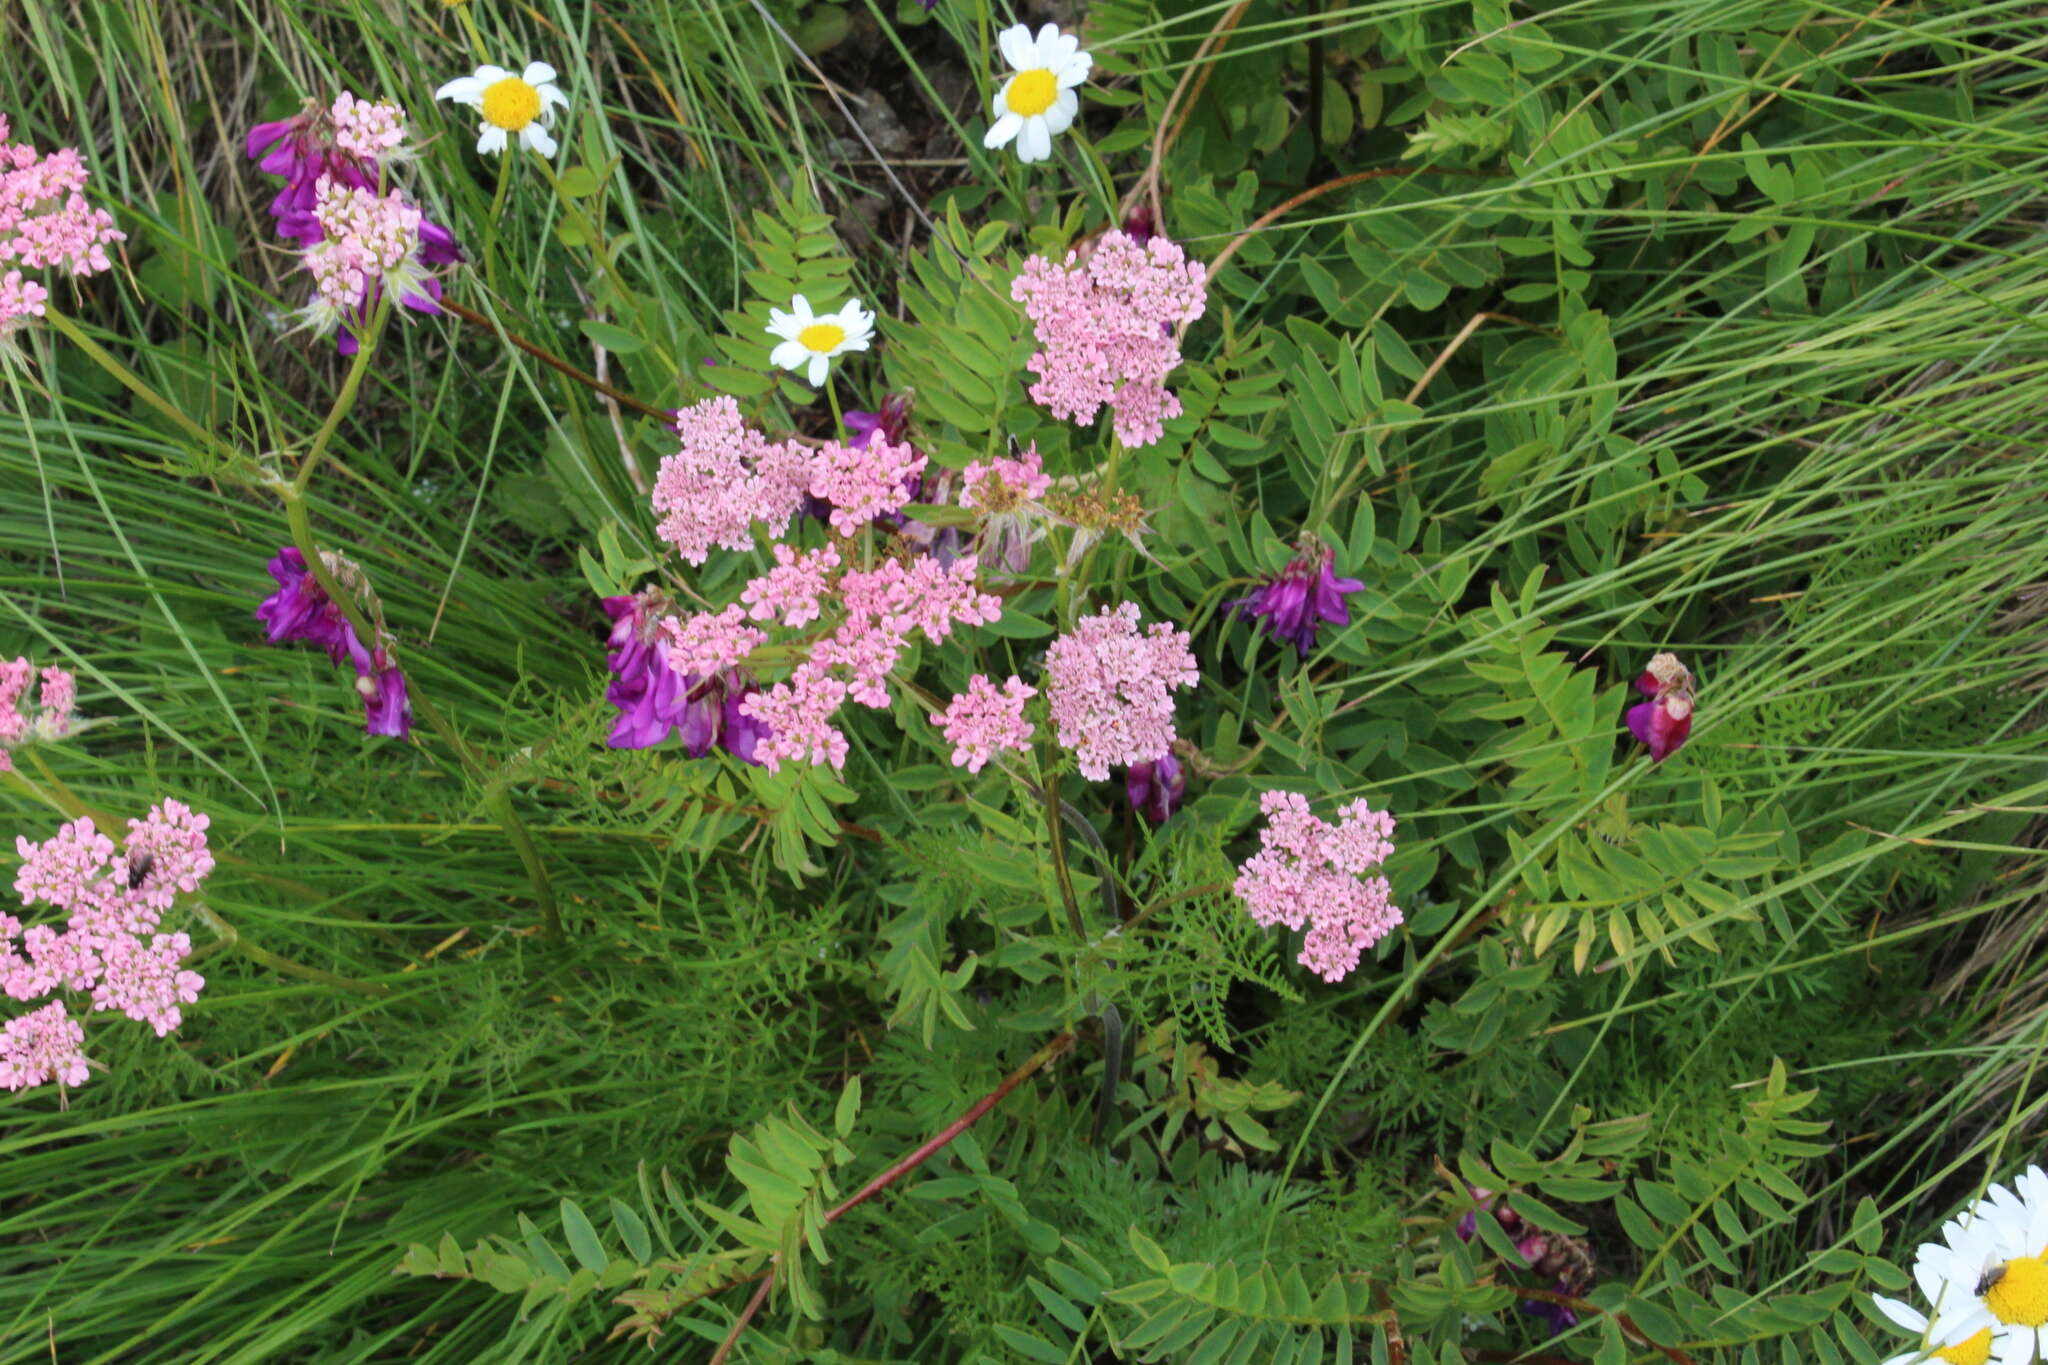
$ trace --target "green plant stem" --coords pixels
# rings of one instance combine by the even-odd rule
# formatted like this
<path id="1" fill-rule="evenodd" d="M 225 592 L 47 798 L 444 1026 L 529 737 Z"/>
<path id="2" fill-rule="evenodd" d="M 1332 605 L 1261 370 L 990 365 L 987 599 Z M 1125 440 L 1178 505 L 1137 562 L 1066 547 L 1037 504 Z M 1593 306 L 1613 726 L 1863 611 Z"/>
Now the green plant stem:
<path id="1" fill-rule="evenodd" d="M 1087 944 L 1087 935 L 1079 915 L 1077 902 L 1072 885 L 1062 818 L 1056 755 L 1049 743 L 1041 752 L 1040 771 L 1050 846 L 1057 880 L 1066 917 L 1077 944 Z"/>
<path id="2" fill-rule="evenodd" d="M 114 357 L 84 332 L 75 321 L 53 308 L 47 308 L 42 318 L 103 370 L 145 403 L 204 446 L 234 462 L 241 462 L 241 454 L 188 417 L 153 387 Z"/>
<path id="3" fill-rule="evenodd" d="M 340 424 L 355 404 L 371 358 L 375 352 L 392 305 L 387 297 L 380 300 L 365 336 L 361 337 L 353 360 L 326 418 L 315 434 L 290 486 L 288 501 L 296 501 L 302 498 L 319 463 Z"/>

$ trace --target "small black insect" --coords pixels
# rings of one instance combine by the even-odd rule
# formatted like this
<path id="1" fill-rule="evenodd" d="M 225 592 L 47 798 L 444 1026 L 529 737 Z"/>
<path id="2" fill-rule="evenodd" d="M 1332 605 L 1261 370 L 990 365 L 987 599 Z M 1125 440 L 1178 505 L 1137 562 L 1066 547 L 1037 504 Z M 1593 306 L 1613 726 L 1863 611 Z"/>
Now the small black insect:
<path id="1" fill-rule="evenodd" d="M 130 890 L 138 889 L 154 867 L 154 854 L 146 852 L 130 862 L 127 874 L 127 885 Z"/>
<path id="2" fill-rule="evenodd" d="M 2008 1263 L 1998 1262 L 1989 1265 L 1985 1268 L 1976 1285 L 1975 1293 L 1980 1298 L 1987 1294 L 2000 1283 L 2008 1271 Z"/>

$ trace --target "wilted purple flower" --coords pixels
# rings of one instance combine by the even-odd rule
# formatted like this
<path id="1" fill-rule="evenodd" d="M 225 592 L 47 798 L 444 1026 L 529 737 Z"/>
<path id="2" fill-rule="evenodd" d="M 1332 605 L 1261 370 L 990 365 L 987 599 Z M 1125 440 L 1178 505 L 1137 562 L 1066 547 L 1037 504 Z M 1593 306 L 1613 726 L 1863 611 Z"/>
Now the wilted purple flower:
<path id="1" fill-rule="evenodd" d="M 1141 246 L 1147 243 L 1156 233 L 1157 228 L 1151 208 L 1147 204 L 1139 203 L 1126 215 L 1123 226 L 1124 233 L 1135 243 Z"/>
<path id="2" fill-rule="evenodd" d="M 1591 1250 L 1579 1239 L 1532 1229 L 1501 1197 L 1482 1187 L 1467 1186 L 1480 1207 L 1488 1210 L 1514 1242 L 1515 1250 L 1532 1271 L 1553 1281 L 1553 1292 L 1566 1297 L 1579 1298 L 1592 1286 L 1596 1272 Z M 1554 1336 L 1578 1324 L 1580 1316 L 1568 1305 L 1535 1299 L 1523 1299 L 1520 1306 L 1522 1312 L 1546 1319 Z M 1458 1237 L 1470 1242 L 1477 1233 L 1476 1211 L 1465 1214 L 1456 1227 Z"/>
<path id="3" fill-rule="evenodd" d="M 1647 746 L 1654 762 L 1659 763 L 1683 746 L 1689 737 L 1694 712 L 1693 677 L 1673 653 L 1661 652 L 1654 655 L 1647 668 L 1635 681 L 1634 688 L 1653 699 L 1630 708 L 1625 717 L 1628 728 L 1637 740 Z"/>
<path id="4" fill-rule="evenodd" d="M 672 603 L 660 588 L 648 588 L 634 595 L 603 598 L 603 606 L 613 621 L 607 664 L 616 676 L 605 697 L 622 712 L 607 740 L 609 748 L 636 749 L 660 744 L 675 730 L 688 757 L 702 758 L 721 745 L 744 762 L 754 763 L 752 748 L 768 731 L 757 719 L 737 716 L 737 697 L 749 690 L 730 669 L 707 678 L 672 670 L 656 639 L 658 622 L 673 613 Z"/>
<path id="5" fill-rule="evenodd" d="M 1230 615 L 1266 619 L 1253 622 L 1254 630 L 1263 627 L 1275 641 L 1294 643 L 1303 658 L 1312 651 L 1322 622 L 1348 626 L 1351 618 L 1343 597 L 1364 589 L 1362 580 L 1334 576 L 1334 551 L 1326 548 L 1319 557 L 1309 552 L 1298 557 L 1270 581 L 1248 595 L 1225 605 Z"/>
<path id="6" fill-rule="evenodd" d="M 1162 825 L 1178 807 L 1184 796 L 1186 784 L 1185 770 L 1178 759 L 1170 753 L 1154 762 L 1133 763 L 1127 770 L 1126 789 L 1131 805 L 1153 825 Z"/>
<path id="7" fill-rule="evenodd" d="M 295 546 L 285 546 L 266 566 L 279 588 L 255 610 L 271 644 L 303 639 L 324 648 L 336 666 L 346 657 L 357 671 L 356 689 L 365 704 L 365 733 L 405 738 L 409 733 L 412 719 L 405 679 L 384 641 L 366 647 L 340 609 L 309 570 L 302 552 Z M 357 583 L 367 596 L 367 586 L 356 566 L 338 556 L 328 556 L 328 570 L 345 583 Z"/>

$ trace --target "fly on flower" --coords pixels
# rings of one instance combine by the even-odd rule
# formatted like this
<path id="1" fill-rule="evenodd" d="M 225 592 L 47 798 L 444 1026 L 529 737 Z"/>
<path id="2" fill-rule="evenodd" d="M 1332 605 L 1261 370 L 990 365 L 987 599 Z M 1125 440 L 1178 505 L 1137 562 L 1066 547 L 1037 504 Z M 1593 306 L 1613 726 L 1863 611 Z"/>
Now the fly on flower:
<path id="1" fill-rule="evenodd" d="M 873 335 L 875 314 L 862 308 L 858 300 L 850 300 L 835 312 L 815 313 L 805 295 L 794 295 L 790 310 L 771 309 L 768 333 L 781 341 L 770 354 L 771 364 L 788 371 L 803 372 L 813 388 L 823 386 L 832 361 L 846 352 L 868 349 Z"/>
<path id="2" fill-rule="evenodd" d="M 548 130 L 557 107 L 567 108 L 567 98 L 555 83 L 557 72 L 544 62 L 531 62 L 517 75 L 504 68 L 490 64 L 480 65 L 473 74 L 447 82 L 436 91 L 436 100 L 448 99 L 476 110 L 482 115 L 476 150 L 483 154 L 501 154 L 515 134 L 521 147 L 552 158 L 558 145 Z"/>
<path id="3" fill-rule="evenodd" d="M 983 142 L 991 150 L 1015 140 L 1019 159 L 1027 163 L 1045 160 L 1051 155 L 1051 138 L 1071 126 L 1079 109 L 1075 88 L 1087 80 L 1093 57 L 1079 50 L 1078 39 L 1050 23 L 1043 26 L 1034 40 L 1027 25 L 1015 25 L 998 36 L 998 47 L 1014 71 L 991 101 L 993 123 Z"/>

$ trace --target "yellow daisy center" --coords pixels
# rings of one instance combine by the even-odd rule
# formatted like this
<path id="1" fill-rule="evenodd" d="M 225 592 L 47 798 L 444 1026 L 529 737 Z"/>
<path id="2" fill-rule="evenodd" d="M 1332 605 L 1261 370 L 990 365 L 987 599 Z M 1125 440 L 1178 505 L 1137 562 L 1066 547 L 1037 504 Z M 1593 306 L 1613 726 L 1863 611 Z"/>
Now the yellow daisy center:
<path id="1" fill-rule="evenodd" d="M 2038 1327 L 2048 1322 L 2048 1262 L 2032 1256 L 2017 1258 L 2007 1263 L 2002 1274 L 1983 1296 L 1985 1304 L 2002 1323 Z"/>
<path id="2" fill-rule="evenodd" d="M 536 88 L 518 77 L 507 77 L 484 89 L 481 101 L 481 112 L 488 123 L 507 131 L 519 131 L 538 119 L 542 106 L 541 95 Z"/>
<path id="3" fill-rule="evenodd" d="M 1936 1350 L 1932 1358 L 1954 1365 L 1986 1365 L 1990 1355 L 1992 1336 L 1991 1328 L 1982 1329 L 1954 1345 Z"/>
<path id="4" fill-rule="evenodd" d="M 1039 68 L 1021 72 L 1014 77 L 1005 96 L 1009 111 L 1024 117 L 1041 115 L 1054 104 L 1058 93 L 1057 81 L 1051 69 Z"/>
<path id="5" fill-rule="evenodd" d="M 831 352 L 846 340 L 846 331 L 842 326 L 831 322 L 815 322 L 800 331 L 797 338 L 800 345 L 815 353 L 823 354 Z"/>

